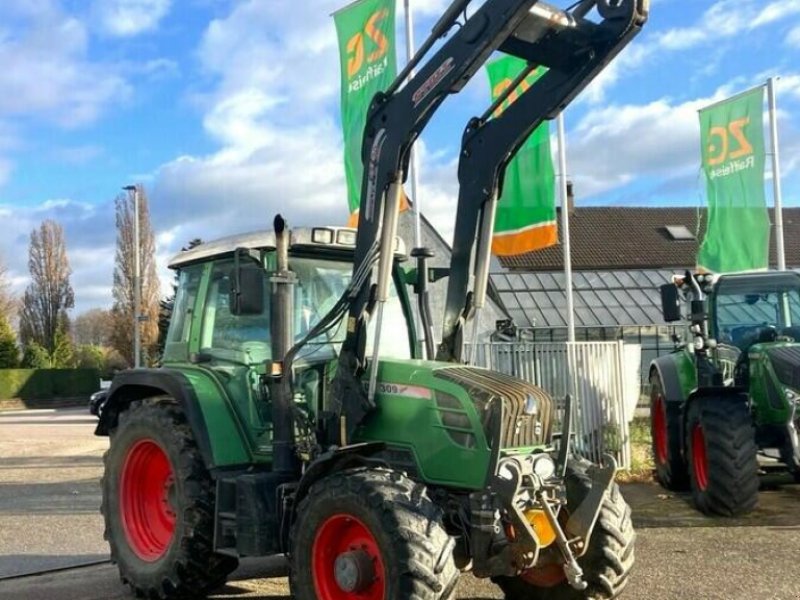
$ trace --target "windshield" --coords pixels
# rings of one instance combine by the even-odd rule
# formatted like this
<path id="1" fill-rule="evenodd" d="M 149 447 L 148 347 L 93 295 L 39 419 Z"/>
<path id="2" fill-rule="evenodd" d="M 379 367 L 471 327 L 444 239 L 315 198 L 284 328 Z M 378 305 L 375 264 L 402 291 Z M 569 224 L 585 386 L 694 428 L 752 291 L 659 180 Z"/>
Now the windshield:
<path id="1" fill-rule="evenodd" d="M 299 340 L 324 317 L 342 295 L 350 281 L 353 267 L 351 262 L 324 260 L 309 258 L 290 258 L 290 269 L 297 274 L 298 280 L 295 289 L 295 339 Z M 396 289 L 393 284 L 390 288 L 390 296 L 384 308 L 380 352 L 381 357 L 399 358 L 406 359 L 411 357 L 410 343 L 406 318 Z M 312 339 L 298 355 L 298 359 L 317 359 L 337 354 L 346 334 L 345 318 L 334 329 L 316 339 Z M 369 323 L 367 335 L 367 355 L 371 355 L 374 339 L 376 323 L 374 318 Z"/>
<path id="2" fill-rule="evenodd" d="M 743 348 L 757 341 L 765 341 L 765 336 L 785 335 L 800 340 L 800 291 L 796 288 L 787 288 L 732 294 L 718 294 L 716 300 L 716 311 L 717 339 L 721 342 L 735 345 Z"/>

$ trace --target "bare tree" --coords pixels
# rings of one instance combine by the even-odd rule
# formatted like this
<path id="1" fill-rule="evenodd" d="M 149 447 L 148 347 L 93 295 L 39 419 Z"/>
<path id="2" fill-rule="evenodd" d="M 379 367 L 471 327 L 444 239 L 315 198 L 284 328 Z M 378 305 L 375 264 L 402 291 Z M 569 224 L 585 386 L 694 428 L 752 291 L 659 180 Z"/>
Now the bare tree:
<path id="1" fill-rule="evenodd" d="M 115 200 L 116 214 L 117 244 L 113 285 L 114 304 L 112 310 L 114 324 L 111 339 L 112 345 L 130 365 L 134 364 L 133 347 L 134 331 L 133 327 L 134 305 L 134 200 L 131 194 L 122 194 Z M 137 186 L 139 195 L 139 224 L 141 256 L 141 314 L 147 319 L 142 324 L 142 347 L 146 356 L 146 362 L 154 362 L 157 351 L 160 286 L 157 274 L 155 258 L 155 241 L 150 219 L 148 199 L 142 186 Z"/>
<path id="2" fill-rule="evenodd" d="M 72 336 L 73 340 L 76 345 L 90 345 L 104 347 L 110 346 L 114 325 L 111 311 L 98 308 L 93 308 L 77 316 L 72 323 Z"/>
<path id="3" fill-rule="evenodd" d="M 38 229 L 31 231 L 28 263 L 31 281 L 24 294 L 20 314 L 20 337 L 23 345 L 33 342 L 41 346 L 52 354 L 56 344 L 56 334 L 60 328 L 65 332 L 68 328 L 68 319 L 67 310 L 74 306 L 74 293 L 69 280 L 71 272 L 67 256 L 65 240 L 62 227 L 52 220 L 45 220 Z"/>

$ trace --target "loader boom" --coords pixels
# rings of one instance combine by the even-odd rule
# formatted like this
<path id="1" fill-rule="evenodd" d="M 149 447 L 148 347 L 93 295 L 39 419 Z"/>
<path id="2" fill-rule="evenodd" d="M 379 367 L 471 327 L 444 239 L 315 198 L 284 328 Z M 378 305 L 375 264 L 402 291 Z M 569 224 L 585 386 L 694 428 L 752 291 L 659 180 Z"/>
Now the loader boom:
<path id="1" fill-rule="evenodd" d="M 437 355 L 438 360 L 461 362 L 465 324 L 472 319 L 477 324 L 477 313 L 483 306 L 485 299 L 495 211 L 501 193 L 505 169 L 523 143 L 541 123 L 558 115 L 639 32 L 648 15 L 648 1 L 625 0 L 612 5 L 608 2 L 597 2 L 598 11 L 603 20 L 596 24 L 584 18 L 593 1 L 580 2 L 568 13 L 554 10 L 550 20 L 557 24 L 546 30 L 531 29 L 508 40 L 500 49 L 516 55 L 528 61 L 528 68 L 489 108 L 483 115 L 470 121 L 463 135 L 458 172 L 459 193 L 442 339 Z M 525 75 L 538 66 L 547 67 L 547 72 L 529 87 L 520 85 Z M 497 110 L 515 92 L 520 95 L 502 112 Z M 472 294 L 468 293 L 471 265 L 473 278 Z M 536 5 L 541 10 L 547 10 L 544 5 Z"/>
<path id="2" fill-rule="evenodd" d="M 463 22 L 408 82 L 404 80 L 431 49 L 435 42 L 456 26 L 460 14 L 468 9 L 469 1 L 456 0 L 446 12 L 418 53 L 386 92 L 377 94 L 372 101 L 366 124 L 362 152 L 364 168 L 359 220 L 353 269 L 353 287 L 348 305 L 347 335 L 342 347 L 333 387 L 331 429 L 338 433 L 330 440 L 345 444 L 349 435 L 373 407 L 379 339 L 375 339 L 369 388 L 365 391 L 360 379 L 367 366 L 365 353 L 367 324 L 374 311 L 379 337 L 382 308 L 388 286 L 402 187 L 406 177 L 410 148 L 447 95 L 458 93 L 495 50 L 502 48 L 507 52 L 524 58 L 531 54 L 538 42 L 525 42 L 524 31 L 540 26 L 541 17 L 532 11 L 539 0 L 488 0 Z M 372 267 L 376 260 L 379 264 L 376 287 L 372 285 Z M 594 4 L 596 0 L 586 0 L 583 4 Z"/>

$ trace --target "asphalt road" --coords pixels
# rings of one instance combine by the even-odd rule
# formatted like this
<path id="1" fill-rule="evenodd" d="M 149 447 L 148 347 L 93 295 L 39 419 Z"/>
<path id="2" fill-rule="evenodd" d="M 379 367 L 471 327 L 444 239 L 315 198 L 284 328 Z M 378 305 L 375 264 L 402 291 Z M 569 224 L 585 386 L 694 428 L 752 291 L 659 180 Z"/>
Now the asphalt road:
<path id="1" fill-rule="evenodd" d="M 100 502 L 98 482 L 106 440 L 92 437 L 93 420 L 82 410 L 0 412 L 0 600 L 111 600 L 131 598 L 111 565 L 77 568 L 41 576 L 6 578 L 41 569 L 105 559 L 107 550 L 102 538 L 102 521 L 97 511 Z M 800 600 L 800 486 L 790 485 L 782 478 L 766 479 L 767 488 L 761 492 L 759 510 L 737 521 L 709 519 L 693 511 L 685 496 L 668 495 L 649 483 L 624 486 L 624 493 L 633 507 L 638 534 L 636 567 L 624 599 L 671 600 Z M 284 565 L 274 560 L 247 560 L 226 585 L 212 597 L 222 599 L 254 598 L 264 600 L 288 600 L 287 580 L 280 577 Z M 461 600 L 486 600 L 501 597 L 496 587 L 468 576 L 463 576 L 457 597 Z"/>

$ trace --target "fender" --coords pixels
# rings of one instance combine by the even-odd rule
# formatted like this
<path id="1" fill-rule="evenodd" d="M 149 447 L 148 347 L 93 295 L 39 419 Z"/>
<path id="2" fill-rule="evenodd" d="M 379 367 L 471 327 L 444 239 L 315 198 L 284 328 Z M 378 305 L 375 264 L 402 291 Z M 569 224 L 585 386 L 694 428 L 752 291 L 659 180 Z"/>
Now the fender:
<path id="1" fill-rule="evenodd" d="M 108 392 L 108 398 L 95 432 L 99 436 L 108 436 L 117 425 L 119 416 L 132 401 L 158 396 L 168 396 L 174 399 L 182 408 L 206 467 L 211 469 L 252 463 L 251 454 L 245 445 L 245 436 L 241 435 L 235 418 L 229 410 L 221 391 L 211 386 L 204 386 L 200 398 L 197 391 L 198 385 L 193 385 L 186 373 L 176 369 L 160 368 L 127 370 L 116 375 Z M 213 437 L 209 434 L 209 423 L 213 423 L 215 433 Z"/>
<path id="2" fill-rule="evenodd" d="M 298 485 L 295 495 L 295 507 L 308 492 L 314 483 L 335 472 L 355 467 L 388 467 L 387 463 L 380 459 L 371 457 L 387 448 L 384 442 L 365 442 L 334 449 L 319 456 L 305 471 Z"/>
<path id="3" fill-rule="evenodd" d="M 650 375 L 655 371 L 659 376 L 662 383 L 664 394 L 664 400 L 668 403 L 681 403 L 688 398 L 688 394 L 684 390 L 682 385 L 678 367 L 679 358 L 677 353 L 673 353 L 656 358 L 651 362 Z M 696 384 L 692 388 L 696 387 Z"/>
<path id="4" fill-rule="evenodd" d="M 663 387 L 665 406 L 669 422 L 679 424 L 677 432 L 673 431 L 670 435 L 677 433 L 677 439 L 678 447 L 672 449 L 685 457 L 685 420 L 687 412 L 685 402 L 696 386 L 696 377 L 691 391 L 685 390 L 682 384 L 678 366 L 681 360 L 686 360 L 681 353 L 673 353 L 656 358 L 651 364 L 650 371 L 650 378 L 654 372 L 658 375 Z"/>

